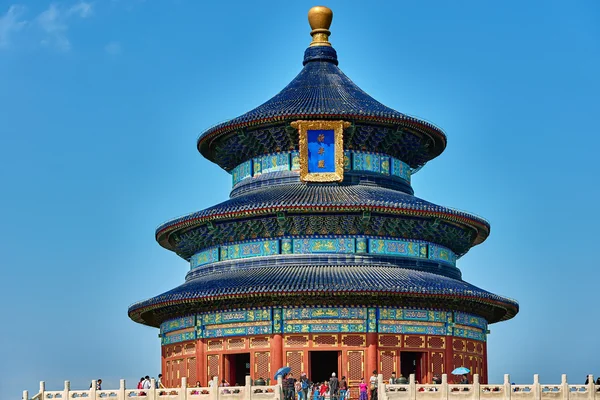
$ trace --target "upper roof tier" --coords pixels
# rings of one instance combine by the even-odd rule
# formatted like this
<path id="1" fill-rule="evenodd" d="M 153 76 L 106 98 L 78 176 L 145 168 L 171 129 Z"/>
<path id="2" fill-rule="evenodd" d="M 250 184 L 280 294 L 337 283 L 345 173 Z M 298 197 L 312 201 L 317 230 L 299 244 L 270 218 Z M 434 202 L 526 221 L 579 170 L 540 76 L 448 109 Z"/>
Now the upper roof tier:
<path id="1" fill-rule="evenodd" d="M 348 149 L 366 150 L 384 153 L 399 158 L 415 169 L 442 153 L 446 145 L 446 137 L 442 130 L 429 123 L 407 115 L 387 107 L 371 97 L 350 80 L 338 67 L 337 53 L 326 39 L 329 34 L 327 21 L 315 21 L 315 16 L 308 15 L 313 29 L 313 42 L 304 55 L 303 69 L 282 91 L 260 106 L 240 116 L 210 128 L 199 137 L 197 146 L 203 156 L 228 170 L 253 157 L 260 155 L 290 150 L 298 148 L 298 133 L 289 126 L 290 122 L 301 119 L 341 119 L 354 123 L 344 134 L 344 147 Z M 367 131 L 360 134 L 353 134 L 357 127 Z"/>

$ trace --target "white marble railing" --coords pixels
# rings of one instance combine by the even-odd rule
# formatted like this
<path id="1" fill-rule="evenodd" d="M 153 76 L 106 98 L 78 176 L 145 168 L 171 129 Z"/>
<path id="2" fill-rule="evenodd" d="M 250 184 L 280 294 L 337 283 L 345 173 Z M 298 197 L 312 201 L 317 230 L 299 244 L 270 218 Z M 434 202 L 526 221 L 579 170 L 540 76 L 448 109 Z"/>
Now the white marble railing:
<path id="1" fill-rule="evenodd" d="M 250 377 L 246 377 L 246 386 L 238 386 L 218 387 L 218 382 L 215 378 L 213 387 L 187 387 L 187 378 L 183 377 L 181 387 L 171 388 L 157 388 L 153 378 L 151 382 L 151 389 L 126 389 L 125 380 L 121 380 L 119 389 L 96 390 L 96 381 L 92 381 L 91 389 L 85 390 L 71 390 L 69 381 L 65 381 L 64 390 L 54 391 L 46 390 L 44 381 L 40 382 L 40 391 L 30 399 L 28 391 L 23 392 L 23 400 L 113 400 L 242 400 L 283 400 L 281 380 L 275 385 L 267 386 L 253 386 Z"/>
<path id="2" fill-rule="evenodd" d="M 588 385 L 568 385 L 566 375 L 562 375 L 561 384 L 540 384 L 538 375 L 534 375 L 533 384 L 511 385 L 509 375 L 504 375 L 504 384 L 480 384 L 478 375 L 474 375 L 474 382 L 470 384 L 449 384 L 444 373 L 441 384 L 416 384 L 414 375 L 410 375 L 409 384 L 393 385 L 385 384 L 381 374 L 378 378 L 378 400 L 600 400 L 600 386 L 594 385 L 593 376 L 589 376 Z M 126 389 L 125 381 L 121 379 L 119 388 L 110 390 L 96 390 L 96 382 L 92 381 L 90 390 L 71 390 L 69 382 L 65 381 L 64 389 L 60 391 L 46 391 L 44 382 L 40 382 L 40 391 L 30 399 L 27 391 L 23 391 L 23 400 L 78 400 L 211 400 L 283 400 L 281 379 L 273 386 L 253 386 L 250 377 L 246 377 L 246 386 L 217 387 L 216 377 L 213 387 L 187 388 L 187 378 L 182 378 L 182 387 L 156 389 L 154 379 L 149 390 Z"/>
<path id="3" fill-rule="evenodd" d="M 443 374 L 441 384 L 416 384 L 414 375 L 410 375 L 409 384 L 401 385 L 391 385 L 383 383 L 383 377 L 379 374 L 378 400 L 600 400 L 600 386 L 595 386 L 593 376 L 589 376 L 588 385 L 568 385 L 566 375 L 562 375 L 562 380 L 560 384 L 539 384 L 539 375 L 534 375 L 533 383 L 529 385 L 511 385 L 509 375 L 504 375 L 504 384 L 479 384 L 479 375 L 474 375 L 473 384 L 448 384 L 447 375 Z"/>

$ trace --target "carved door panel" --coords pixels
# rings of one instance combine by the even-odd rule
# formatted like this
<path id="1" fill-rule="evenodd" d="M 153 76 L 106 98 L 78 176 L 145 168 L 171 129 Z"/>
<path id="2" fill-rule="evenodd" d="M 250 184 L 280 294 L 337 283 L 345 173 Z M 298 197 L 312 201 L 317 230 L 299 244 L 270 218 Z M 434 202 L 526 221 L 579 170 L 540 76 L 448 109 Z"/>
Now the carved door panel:
<path id="1" fill-rule="evenodd" d="M 219 372 L 220 360 L 219 355 L 208 355 L 207 358 L 207 382 L 211 381 L 213 376 L 219 376 L 220 370 Z"/>
<path id="2" fill-rule="evenodd" d="M 348 378 L 348 382 L 350 393 L 350 397 L 353 399 L 359 399 L 359 390 L 358 386 L 362 378 L 365 377 L 364 352 L 363 350 L 347 350 L 347 368 L 346 373 Z"/>
<path id="3" fill-rule="evenodd" d="M 286 365 L 291 368 L 291 372 L 295 377 L 299 377 L 304 370 L 304 352 L 300 350 L 294 351 L 286 351 Z"/>
<path id="4" fill-rule="evenodd" d="M 379 350 L 379 359 L 380 363 L 379 370 L 383 377 L 384 381 L 389 382 L 392 372 L 396 372 L 397 360 L 397 354 L 396 350 Z"/>

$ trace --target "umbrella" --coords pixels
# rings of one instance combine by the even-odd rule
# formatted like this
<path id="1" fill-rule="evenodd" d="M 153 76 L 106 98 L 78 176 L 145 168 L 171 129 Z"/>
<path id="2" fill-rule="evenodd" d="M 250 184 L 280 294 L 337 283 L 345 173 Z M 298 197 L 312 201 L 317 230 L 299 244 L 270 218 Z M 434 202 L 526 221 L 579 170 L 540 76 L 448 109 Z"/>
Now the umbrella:
<path id="1" fill-rule="evenodd" d="M 277 380 L 278 376 L 282 376 L 288 374 L 291 370 L 292 369 L 288 366 L 283 366 L 285 367 L 280 368 L 276 373 L 274 377 L 275 380 Z"/>
<path id="2" fill-rule="evenodd" d="M 461 375 L 470 373 L 470 371 L 468 368 L 464 367 L 459 367 L 455 369 L 452 372 L 453 375 Z"/>

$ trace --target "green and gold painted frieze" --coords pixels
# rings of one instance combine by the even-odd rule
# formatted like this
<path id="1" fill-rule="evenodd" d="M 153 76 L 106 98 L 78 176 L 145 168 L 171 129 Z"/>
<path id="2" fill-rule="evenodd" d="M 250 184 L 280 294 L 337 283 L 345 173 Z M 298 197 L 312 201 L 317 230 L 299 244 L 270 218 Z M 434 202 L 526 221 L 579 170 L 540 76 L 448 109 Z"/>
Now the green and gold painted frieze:
<path id="1" fill-rule="evenodd" d="M 409 334 L 447 335 L 485 341 L 487 324 L 484 318 L 466 313 L 436 310 L 385 307 L 294 307 L 250 309 L 206 313 L 170 320 L 161 324 L 162 345 L 200 338 L 211 338 L 279 333 L 365 333 L 369 332 L 380 333 Z M 195 325 L 195 330 L 189 330 Z"/>
<path id="2" fill-rule="evenodd" d="M 411 175 L 411 169 L 409 165 L 398 159 L 384 154 L 363 151 L 345 150 L 343 153 L 343 166 L 344 171 L 362 171 L 391 176 L 402 179 L 410 183 Z M 236 166 L 231 172 L 233 187 L 244 180 L 264 174 L 283 171 L 292 171 L 299 172 L 301 169 L 299 151 L 290 151 L 270 154 L 254 158 Z"/>
<path id="3" fill-rule="evenodd" d="M 371 254 L 400 257 L 423 258 L 455 266 L 456 256 L 452 251 L 439 245 L 422 241 L 394 239 L 387 239 L 363 237 L 340 237 L 336 236 L 324 237 L 313 237 L 306 238 L 286 238 L 251 241 L 209 248 L 197 253 L 190 258 L 190 270 L 199 267 L 215 262 L 265 256 L 296 254 L 320 254 L 324 253 L 337 254 Z"/>

